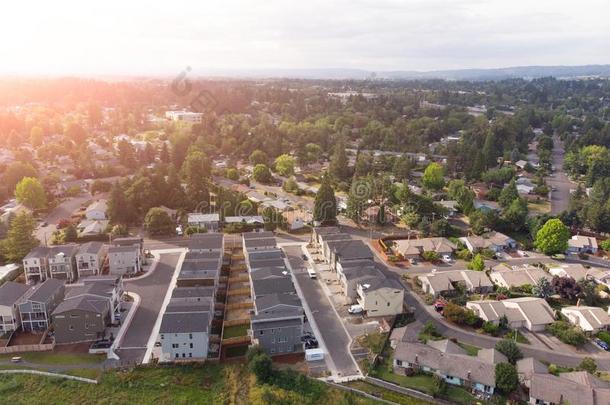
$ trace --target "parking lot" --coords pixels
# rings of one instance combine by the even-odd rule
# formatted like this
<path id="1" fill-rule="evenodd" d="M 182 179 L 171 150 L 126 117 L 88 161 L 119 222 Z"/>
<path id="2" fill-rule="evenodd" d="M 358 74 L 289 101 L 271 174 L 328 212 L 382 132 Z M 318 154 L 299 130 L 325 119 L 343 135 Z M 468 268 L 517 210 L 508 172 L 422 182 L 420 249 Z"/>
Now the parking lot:
<path id="1" fill-rule="evenodd" d="M 302 251 L 300 246 L 288 246 L 284 248 L 291 268 L 295 276 L 296 281 L 306 303 L 310 310 L 313 321 L 317 327 L 317 336 L 322 346 L 326 348 L 327 362 L 330 370 L 336 372 L 337 376 L 347 376 L 359 374 L 359 370 L 349 350 L 351 339 L 325 293 L 319 281 L 310 278 L 307 272 L 305 263 L 302 257 Z"/>

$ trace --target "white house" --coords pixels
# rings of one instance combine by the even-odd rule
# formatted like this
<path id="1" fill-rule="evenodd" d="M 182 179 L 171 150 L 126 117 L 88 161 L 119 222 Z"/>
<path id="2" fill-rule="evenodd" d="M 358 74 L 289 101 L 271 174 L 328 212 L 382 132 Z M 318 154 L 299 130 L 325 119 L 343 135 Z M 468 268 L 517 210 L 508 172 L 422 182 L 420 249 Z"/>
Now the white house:
<path id="1" fill-rule="evenodd" d="M 139 245 L 134 245 L 130 246 L 113 246 L 109 247 L 108 252 L 109 272 L 113 275 L 123 275 L 127 274 L 132 275 L 137 273 L 141 270 L 142 262 L 141 251 Z"/>
<path id="2" fill-rule="evenodd" d="M 567 317 L 570 322 L 580 327 L 584 332 L 597 332 L 601 330 L 606 330 L 610 324 L 610 317 L 606 311 L 599 307 L 581 306 L 569 306 L 561 309 L 561 313 Z"/>
<path id="3" fill-rule="evenodd" d="M 403 312 L 404 296 L 404 289 L 398 284 L 389 279 L 383 278 L 375 280 L 367 281 L 358 285 L 357 290 L 358 297 L 357 300 L 368 316 L 390 316 L 399 314 Z"/>
<path id="4" fill-rule="evenodd" d="M 506 316 L 511 327 L 524 327 L 531 331 L 539 331 L 544 330 L 546 326 L 555 320 L 553 310 L 545 300 L 541 298 L 531 297 L 522 297 L 497 301 L 471 301 L 467 302 L 467 308 L 474 310 L 477 315 L 485 321 L 491 322 L 497 324 L 502 317 Z"/>
<path id="5" fill-rule="evenodd" d="M 30 287 L 24 284 L 9 281 L 0 286 L 0 336 L 15 330 L 20 326 L 20 318 L 17 304 L 24 295 L 29 291 Z"/>
<path id="6" fill-rule="evenodd" d="M 188 213 L 188 225 L 206 229 L 209 232 L 217 232 L 220 227 L 220 217 L 218 213 L 207 214 L 197 213 Z"/>
<path id="7" fill-rule="evenodd" d="M 207 358 L 209 347 L 209 333 L 211 325 L 212 316 L 210 303 L 192 303 L 170 303 L 167 307 L 166 311 L 163 316 L 158 335 L 158 343 L 161 347 L 160 362 L 167 362 L 185 360 L 185 361 L 204 360 Z"/>
<path id="8" fill-rule="evenodd" d="M 584 253 L 595 254 L 598 250 L 598 246 L 596 238 L 580 235 L 574 235 L 568 242 L 568 248 L 567 253 L 576 254 L 580 253 Z"/>
<path id="9" fill-rule="evenodd" d="M 78 274 L 79 277 L 97 275 L 101 273 L 103 264 L 106 257 L 107 248 L 102 242 L 89 242 L 80 246 L 76 255 L 76 262 Z"/>
<path id="10" fill-rule="evenodd" d="M 106 200 L 97 200 L 88 206 L 85 212 L 85 216 L 87 220 L 106 220 L 107 204 Z"/>
<path id="11" fill-rule="evenodd" d="M 466 246 L 470 252 L 477 252 L 481 250 L 487 249 L 498 252 L 517 248 L 517 242 L 508 236 L 496 231 L 491 231 L 480 236 L 474 235 L 466 237 L 461 237 L 460 239 Z"/>

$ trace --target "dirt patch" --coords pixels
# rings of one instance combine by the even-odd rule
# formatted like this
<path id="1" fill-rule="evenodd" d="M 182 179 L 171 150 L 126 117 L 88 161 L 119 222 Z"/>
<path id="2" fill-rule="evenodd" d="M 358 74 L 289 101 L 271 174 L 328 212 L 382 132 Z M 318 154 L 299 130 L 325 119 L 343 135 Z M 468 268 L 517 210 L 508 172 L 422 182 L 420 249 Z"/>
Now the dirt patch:
<path id="1" fill-rule="evenodd" d="M 90 347 L 93 342 L 82 342 L 80 343 L 74 343 L 62 345 L 56 345 L 53 352 L 58 353 L 88 353 Z"/>
<path id="2" fill-rule="evenodd" d="M 42 332 L 40 333 L 32 333 L 20 331 L 16 331 L 13 335 L 10 341 L 9 346 L 30 345 L 35 345 L 40 344 L 43 336 Z"/>

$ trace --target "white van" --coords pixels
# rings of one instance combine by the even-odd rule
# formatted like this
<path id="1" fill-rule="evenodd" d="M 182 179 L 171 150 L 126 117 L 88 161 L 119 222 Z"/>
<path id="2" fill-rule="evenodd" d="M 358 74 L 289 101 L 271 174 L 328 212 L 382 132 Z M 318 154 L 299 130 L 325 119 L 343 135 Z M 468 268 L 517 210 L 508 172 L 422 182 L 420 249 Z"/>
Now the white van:
<path id="1" fill-rule="evenodd" d="M 316 279 L 317 277 L 317 275 L 315 271 L 311 268 L 307 268 L 307 270 L 308 274 L 311 279 Z"/>

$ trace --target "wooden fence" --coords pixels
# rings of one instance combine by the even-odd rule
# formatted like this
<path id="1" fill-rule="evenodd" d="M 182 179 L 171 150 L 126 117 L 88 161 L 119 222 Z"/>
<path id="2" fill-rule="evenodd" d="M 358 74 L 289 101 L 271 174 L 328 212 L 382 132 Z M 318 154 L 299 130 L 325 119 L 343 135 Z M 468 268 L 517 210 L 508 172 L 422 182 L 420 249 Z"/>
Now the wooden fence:
<path id="1" fill-rule="evenodd" d="M 248 288 L 242 288 L 240 289 L 230 290 L 227 292 L 227 296 L 249 296 L 250 294 L 250 289 Z"/>
<path id="2" fill-rule="evenodd" d="M 224 327 L 228 327 L 232 326 L 248 324 L 250 323 L 250 320 L 246 318 L 242 319 L 228 320 L 224 321 Z"/>
<path id="3" fill-rule="evenodd" d="M 227 304 L 226 309 L 230 310 L 235 309 L 252 309 L 253 307 L 253 303 L 251 302 L 237 302 L 239 303 L 235 303 Z"/>

